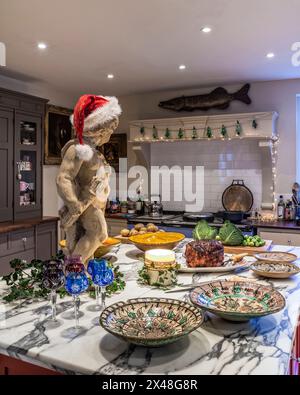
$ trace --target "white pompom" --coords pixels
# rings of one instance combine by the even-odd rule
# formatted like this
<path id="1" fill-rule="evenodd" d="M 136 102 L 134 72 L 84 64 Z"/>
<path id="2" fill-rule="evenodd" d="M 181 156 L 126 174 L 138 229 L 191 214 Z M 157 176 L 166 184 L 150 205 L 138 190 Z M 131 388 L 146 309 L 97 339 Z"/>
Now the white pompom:
<path id="1" fill-rule="evenodd" d="M 85 161 L 90 161 L 92 158 L 94 153 L 93 148 L 86 144 L 78 144 L 75 146 L 76 152 L 76 154 L 79 159 Z"/>

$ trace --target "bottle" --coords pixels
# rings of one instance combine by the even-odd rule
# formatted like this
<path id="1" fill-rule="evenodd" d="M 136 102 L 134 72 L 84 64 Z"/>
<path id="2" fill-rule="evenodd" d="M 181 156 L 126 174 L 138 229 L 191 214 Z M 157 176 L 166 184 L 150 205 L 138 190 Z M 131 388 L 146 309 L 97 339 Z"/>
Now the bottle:
<path id="1" fill-rule="evenodd" d="M 143 202 L 141 196 L 140 191 L 137 192 L 138 197 L 136 203 L 136 211 L 138 215 L 142 215 L 143 213 Z"/>
<path id="2" fill-rule="evenodd" d="M 285 204 L 283 199 L 283 195 L 280 195 L 280 197 L 277 207 L 277 218 L 281 220 L 284 219 L 285 209 Z"/>
<path id="3" fill-rule="evenodd" d="M 284 219 L 288 221 L 291 221 L 295 219 L 295 210 L 293 204 L 291 200 L 288 200 L 284 211 L 285 212 Z"/>

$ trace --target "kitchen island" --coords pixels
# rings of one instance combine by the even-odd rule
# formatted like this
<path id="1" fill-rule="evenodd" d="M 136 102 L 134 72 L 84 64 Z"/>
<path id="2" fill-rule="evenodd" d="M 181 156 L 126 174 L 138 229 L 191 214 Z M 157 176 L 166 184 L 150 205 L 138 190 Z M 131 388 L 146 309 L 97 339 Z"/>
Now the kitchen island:
<path id="1" fill-rule="evenodd" d="M 288 374 L 291 348 L 299 314 L 300 300 L 300 274 L 288 280 L 267 280 L 285 296 L 287 301 L 285 309 L 276 314 L 244 323 L 229 322 L 210 314 L 205 314 L 205 321 L 199 329 L 178 342 L 159 348 L 146 348 L 134 346 L 114 337 L 98 325 L 98 313 L 89 311 L 89 306 L 96 302 L 85 295 L 81 296 L 81 311 L 83 315 L 80 319 L 80 325 L 85 329 L 78 337 L 70 337 L 69 327 L 73 326 L 73 320 L 63 318 L 66 311 L 73 308 L 70 296 L 58 301 L 58 319 L 62 321 L 62 326 L 55 329 L 46 329 L 44 323 L 50 312 L 50 306 L 48 301 L 0 304 L 0 354 L 19 359 L 29 363 L 67 374 L 174 374 L 258 374 L 279 375 Z M 168 294 L 164 291 L 137 284 L 137 271 L 141 264 L 141 252 L 131 245 L 124 244 L 115 248 L 111 255 L 124 273 L 126 278 L 126 287 L 124 291 L 107 299 L 107 304 L 136 297 L 160 297 L 187 300 L 189 292 L 185 291 Z M 244 271 L 239 273 L 218 275 L 218 279 L 245 277 L 265 283 L 264 279 L 256 277 L 251 271 Z M 288 250 L 296 254 L 300 259 L 300 248 L 293 248 L 274 245 L 272 249 L 277 251 Z M 179 274 L 179 283 L 191 283 L 192 274 Z M 204 273 L 197 277 L 197 281 L 205 281 L 213 279 L 217 276 Z M 176 250 L 179 255 L 188 240 L 184 240 Z M 1 295 L 5 293 L 6 285 L 1 281 Z"/>

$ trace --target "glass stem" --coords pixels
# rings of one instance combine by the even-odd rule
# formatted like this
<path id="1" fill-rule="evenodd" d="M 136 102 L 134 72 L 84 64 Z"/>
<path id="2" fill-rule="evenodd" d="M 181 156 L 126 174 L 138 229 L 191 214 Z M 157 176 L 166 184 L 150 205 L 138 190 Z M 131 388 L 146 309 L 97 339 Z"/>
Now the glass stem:
<path id="1" fill-rule="evenodd" d="M 74 308 L 75 324 L 75 328 L 77 329 L 79 325 L 79 311 L 80 303 L 80 299 L 78 295 L 73 295 Z"/>
<path id="2" fill-rule="evenodd" d="M 100 297 L 99 293 L 100 293 L 99 285 L 95 285 L 95 291 L 96 301 L 96 305 L 100 307 Z"/>
<path id="3" fill-rule="evenodd" d="M 56 290 L 51 290 L 50 298 L 51 302 L 52 314 L 52 320 L 55 321 L 56 321 L 56 303 L 57 297 Z"/>
<path id="4" fill-rule="evenodd" d="M 105 305 L 106 287 L 102 286 L 100 287 L 101 291 L 101 310 L 104 310 L 105 309 Z"/>

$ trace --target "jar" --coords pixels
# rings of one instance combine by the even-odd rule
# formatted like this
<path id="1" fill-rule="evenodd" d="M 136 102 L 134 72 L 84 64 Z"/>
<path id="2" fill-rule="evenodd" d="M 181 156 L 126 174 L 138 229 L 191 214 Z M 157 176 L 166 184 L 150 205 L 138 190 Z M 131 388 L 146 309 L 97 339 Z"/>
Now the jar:
<path id="1" fill-rule="evenodd" d="M 121 202 L 120 207 L 120 212 L 125 214 L 126 213 L 128 212 L 128 208 L 127 201 L 123 201 L 125 202 Z"/>
<path id="2" fill-rule="evenodd" d="M 149 250 L 145 252 L 145 260 L 144 265 L 148 275 L 148 281 L 149 285 L 158 286 L 169 286 L 176 283 L 176 278 L 177 272 L 176 267 L 175 252 L 171 250 L 161 249 L 155 249 L 153 250 Z"/>
<path id="3" fill-rule="evenodd" d="M 128 201 L 128 214 L 135 214 L 136 212 L 136 202 L 132 201 Z"/>

